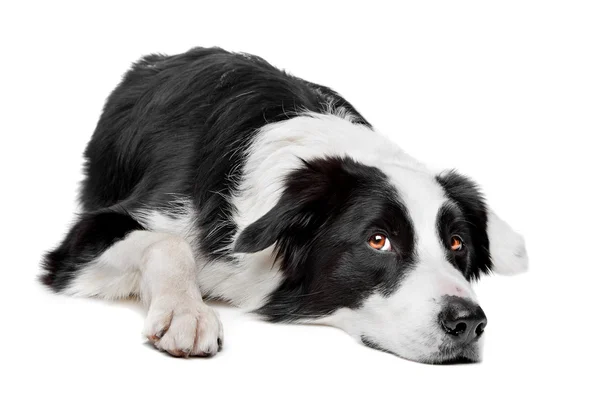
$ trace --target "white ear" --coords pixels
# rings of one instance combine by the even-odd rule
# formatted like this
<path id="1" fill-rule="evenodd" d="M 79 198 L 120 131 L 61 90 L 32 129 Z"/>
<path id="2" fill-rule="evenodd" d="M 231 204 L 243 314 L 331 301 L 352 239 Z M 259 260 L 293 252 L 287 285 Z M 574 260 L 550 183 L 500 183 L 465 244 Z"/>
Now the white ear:
<path id="1" fill-rule="evenodd" d="M 492 271 L 502 275 L 513 275 L 524 272 L 528 269 L 528 257 L 523 237 L 512 229 L 506 222 L 501 219 L 492 211 L 488 211 L 488 220 L 487 231 L 490 244 L 490 253 L 492 261 Z"/>

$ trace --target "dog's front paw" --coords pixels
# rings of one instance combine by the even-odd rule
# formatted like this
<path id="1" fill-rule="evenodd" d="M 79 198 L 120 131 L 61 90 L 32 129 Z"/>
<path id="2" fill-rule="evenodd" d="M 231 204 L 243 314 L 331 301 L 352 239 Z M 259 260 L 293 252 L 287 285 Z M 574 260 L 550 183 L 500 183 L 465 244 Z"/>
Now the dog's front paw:
<path id="1" fill-rule="evenodd" d="M 216 354 L 221 348 L 223 337 L 223 329 L 217 313 L 201 301 L 190 299 L 163 297 L 152 301 L 145 324 L 144 334 L 155 347 L 177 357 L 202 356 L 211 356 Z"/>

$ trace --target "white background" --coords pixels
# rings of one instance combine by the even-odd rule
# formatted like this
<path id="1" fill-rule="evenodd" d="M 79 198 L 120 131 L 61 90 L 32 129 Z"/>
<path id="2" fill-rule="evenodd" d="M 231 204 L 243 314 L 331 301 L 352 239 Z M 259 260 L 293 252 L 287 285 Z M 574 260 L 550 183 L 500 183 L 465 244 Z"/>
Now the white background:
<path id="1" fill-rule="evenodd" d="M 199 398 L 526 398 L 552 395 L 599 399 L 598 374 L 599 201 L 598 196 L 600 113 L 600 15 L 598 2 L 561 1 L 425 1 L 393 4 L 308 2 L 180 4 L 174 1 L 136 4 L 31 2 L 3 2 L 0 11 L 0 104 L 1 243 L 0 398 L 12 398 Z M 133 60 L 149 52 L 179 53 L 193 46 L 215 46 L 257 54 L 293 74 L 334 88 L 355 105 L 376 128 L 393 137 L 409 153 L 434 166 L 457 168 L 480 182 L 493 208 L 527 238 L 531 271 L 515 278 L 485 277 L 475 288 L 489 320 L 483 363 L 475 365 L 425 366 L 360 346 L 342 331 L 325 327 L 272 325 L 226 307 L 218 307 L 225 327 L 225 350 L 213 359 L 172 359 L 151 349 L 141 337 L 143 313 L 135 304 L 116 304 L 51 295 L 36 283 L 41 255 L 61 239 L 72 219 L 84 146 L 92 133 L 104 100 Z"/>

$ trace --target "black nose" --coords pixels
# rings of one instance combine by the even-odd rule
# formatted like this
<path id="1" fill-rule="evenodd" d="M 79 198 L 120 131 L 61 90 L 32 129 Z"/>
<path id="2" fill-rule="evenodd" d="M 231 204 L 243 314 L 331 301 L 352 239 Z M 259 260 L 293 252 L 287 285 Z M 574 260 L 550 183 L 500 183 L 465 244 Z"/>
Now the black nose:
<path id="1" fill-rule="evenodd" d="M 449 296 L 445 298 L 445 303 L 439 315 L 439 320 L 442 327 L 448 335 L 452 337 L 454 341 L 463 344 L 468 344 L 477 340 L 482 334 L 487 323 L 486 317 L 481 307 L 467 299 L 455 296 Z"/>

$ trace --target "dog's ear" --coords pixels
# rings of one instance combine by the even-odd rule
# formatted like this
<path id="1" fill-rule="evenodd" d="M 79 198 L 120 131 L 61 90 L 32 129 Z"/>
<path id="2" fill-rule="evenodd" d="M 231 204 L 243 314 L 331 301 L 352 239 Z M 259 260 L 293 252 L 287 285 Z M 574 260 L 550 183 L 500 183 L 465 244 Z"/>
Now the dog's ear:
<path id="1" fill-rule="evenodd" d="M 233 249 L 235 253 L 254 253 L 265 249 L 289 236 L 294 236 L 298 241 L 306 235 L 307 231 L 314 227 L 322 217 L 323 213 L 319 213 L 320 209 L 324 208 L 323 200 L 327 194 L 328 176 L 322 171 L 314 169 L 313 163 L 302 162 L 302 167 L 289 174 L 285 180 L 285 186 L 282 196 L 273 208 L 260 218 L 242 231 L 236 241 Z"/>
<path id="2" fill-rule="evenodd" d="M 284 190 L 280 199 L 272 209 L 242 231 L 236 240 L 233 249 L 234 253 L 254 253 L 275 245 L 277 257 L 281 259 L 283 267 L 289 276 L 294 275 L 299 276 L 309 254 L 309 250 L 322 226 L 343 206 L 353 190 L 358 186 L 357 182 L 359 178 L 353 171 L 353 166 L 357 163 L 348 158 L 329 157 L 302 161 L 301 166 L 286 176 Z"/>
<path id="3" fill-rule="evenodd" d="M 263 250 L 273 245 L 278 240 L 287 235 L 296 234 L 300 233 L 304 227 L 309 226 L 312 218 L 309 210 L 303 210 L 299 203 L 295 203 L 290 197 L 284 195 L 272 209 L 256 221 L 244 229 L 238 237 L 233 248 L 234 253 L 255 253 Z"/>
<path id="4" fill-rule="evenodd" d="M 528 269 L 528 257 L 524 239 L 521 235 L 516 232 L 504 221 L 489 209 L 488 214 L 487 232 L 490 244 L 490 254 L 492 259 L 493 271 L 503 275 L 512 275 L 524 272 Z"/>
<path id="5" fill-rule="evenodd" d="M 528 258 L 523 237 L 515 231 L 492 211 L 488 209 L 484 199 L 478 187 L 474 182 L 452 170 L 443 172 L 437 176 L 437 181 L 442 185 L 448 197 L 458 204 L 467 219 L 475 250 L 473 261 L 475 267 L 471 272 L 471 277 L 477 278 L 480 272 L 487 273 L 491 271 L 506 275 L 511 275 L 526 271 L 528 266 Z"/>

